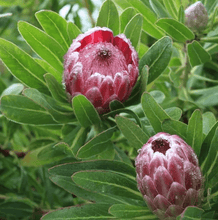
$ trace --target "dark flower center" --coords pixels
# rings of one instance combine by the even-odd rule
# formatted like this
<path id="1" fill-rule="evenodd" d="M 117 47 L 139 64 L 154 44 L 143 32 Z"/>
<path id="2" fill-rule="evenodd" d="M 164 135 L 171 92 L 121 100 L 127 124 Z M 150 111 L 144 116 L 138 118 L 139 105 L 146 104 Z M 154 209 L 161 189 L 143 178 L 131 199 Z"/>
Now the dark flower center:
<path id="1" fill-rule="evenodd" d="M 165 155 L 166 152 L 169 148 L 170 150 L 169 142 L 167 140 L 159 138 L 159 139 L 154 140 L 152 143 L 152 148 L 155 153 L 157 151 Z"/>
<path id="2" fill-rule="evenodd" d="M 106 59 L 110 57 L 111 55 L 111 51 L 107 49 L 103 49 L 98 52 L 98 56 L 103 59 Z"/>

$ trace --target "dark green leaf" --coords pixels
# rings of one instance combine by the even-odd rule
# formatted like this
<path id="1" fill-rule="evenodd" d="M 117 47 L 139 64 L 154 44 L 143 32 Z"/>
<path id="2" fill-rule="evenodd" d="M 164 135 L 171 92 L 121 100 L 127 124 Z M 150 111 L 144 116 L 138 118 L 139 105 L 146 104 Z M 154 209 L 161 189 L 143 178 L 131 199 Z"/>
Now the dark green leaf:
<path id="1" fill-rule="evenodd" d="M 50 114 L 43 108 L 28 98 L 23 96 L 11 95 L 6 96 L 2 97 L 1 102 L 1 110 L 4 115 L 9 119 L 16 122 L 20 123 L 38 125 L 56 124 L 56 123 L 52 118 Z"/>
<path id="2" fill-rule="evenodd" d="M 165 97 L 164 93 L 158 90 L 154 90 L 150 92 L 150 94 L 155 100 L 158 104 L 162 103 L 165 98 Z"/>
<path id="3" fill-rule="evenodd" d="M 187 42 L 185 41 L 190 40 L 194 39 L 195 36 L 193 32 L 182 23 L 177 21 L 173 19 L 165 18 L 161 18 L 163 19 L 159 19 L 156 24 L 158 26 L 162 29 L 170 36 L 177 41 L 182 42 Z"/>
<path id="4" fill-rule="evenodd" d="M 8 88 L 3 91 L 1 96 L 8 95 L 19 95 L 22 91 L 24 88 L 24 86 L 23 85 L 19 83 L 15 83 L 15 84 L 10 85 Z"/>
<path id="5" fill-rule="evenodd" d="M 102 193 L 110 195 L 118 196 L 126 198 L 131 199 L 142 201 L 143 200 L 140 192 L 138 191 L 136 182 L 133 177 L 133 179 L 123 175 L 108 171 L 82 171 L 75 173 L 72 177 L 73 181 L 78 185 L 83 188 L 91 191 Z"/>
<path id="6" fill-rule="evenodd" d="M 109 210 L 109 214 L 110 213 L 117 218 L 122 219 L 138 219 L 138 217 L 140 217 L 147 220 L 153 219 L 157 220 L 157 217 L 146 207 L 135 206 L 129 205 L 120 204 L 116 204 L 112 206 L 111 206 Z"/>
<path id="7" fill-rule="evenodd" d="M 216 123 L 216 119 L 215 115 L 211 112 L 206 112 L 202 115 L 203 119 L 203 133 L 207 135 L 211 129 L 215 124 Z"/>
<path id="8" fill-rule="evenodd" d="M 85 219 L 87 220 L 91 219 L 102 220 L 109 219 L 113 218 L 108 212 L 110 205 L 106 204 L 87 204 L 79 207 L 77 206 L 73 207 L 69 207 L 55 211 L 51 212 L 46 215 L 42 217 L 42 220 L 62 220 L 66 219 L 71 220 Z"/>
<path id="9" fill-rule="evenodd" d="M 177 135 L 181 137 L 184 141 L 186 141 L 186 137 L 187 125 L 179 121 L 174 120 L 170 119 L 166 119 L 168 120 L 163 121 L 162 126 L 163 131 L 168 133 L 172 135 L 176 134 Z"/>
<path id="10" fill-rule="evenodd" d="M 113 148 L 113 144 L 110 140 L 115 130 L 115 128 L 113 127 L 102 132 L 96 136 L 91 140 L 85 144 L 85 145 L 80 148 L 77 154 L 77 157 L 82 158 L 88 158 L 98 154 L 104 151 L 108 148 Z"/>
<path id="11" fill-rule="evenodd" d="M 149 2 L 152 8 L 158 16 L 159 18 L 170 17 L 171 17 L 167 11 L 164 7 L 159 0 L 149 0 Z"/>
<path id="12" fill-rule="evenodd" d="M 35 15 L 40 24 L 43 28 L 45 32 L 53 38 L 61 45 L 65 52 L 66 50 L 66 53 L 70 45 L 70 43 L 67 28 L 67 21 L 58 14 L 52 11 L 44 10 L 37 12 Z"/>
<path id="13" fill-rule="evenodd" d="M 120 148 L 115 145 L 114 144 L 115 156 L 114 160 L 120 161 L 125 163 L 131 166 L 132 166 L 132 162 L 125 152 L 120 149 Z"/>
<path id="14" fill-rule="evenodd" d="M 201 220 L 201 217 L 204 211 L 204 210 L 197 207 L 187 207 L 184 212 L 183 215 L 182 220 Z"/>
<path id="15" fill-rule="evenodd" d="M 192 66 L 193 67 L 197 65 L 203 64 L 204 63 L 210 60 L 211 58 L 211 57 L 207 51 L 196 41 L 191 42 L 193 43 L 188 44 L 187 48 L 188 52 L 189 59 L 190 63 Z"/>
<path id="16" fill-rule="evenodd" d="M 12 43 L 3 39 L 0 39 L 0 57 L 3 62 L 12 74 L 27 86 L 35 88 L 42 92 L 47 93 L 48 93 L 48 90 L 44 81 L 43 76 L 46 73 L 41 66 L 36 63 L 33 58 L 29 56 L 29 55 Z"/>
<path id="17" fill-rule="evenodd" d="M 75 39 L 80 33 L 81 35 L 81 32 L 79 28 L 73 23 L 72 22 L 68 22 L 68 34 L 70 39 L 70 43 L 72 43 L 73 39 Z"/>
<path id="18" fill-rule="evenodd" d="M 201 148 L 201 146 L 203 138 L 203 125 L 201 112 L 199 110 L 195 110 L 190 119 L 189 120 L 188 126 L 187 129 L 187 133 L 186 138 L 187 136 L 186 142 L 192 147 L 195 152 L 197 156 L 199 156 Z"/>
<path id="19" fill-rule="evenodd" d="M 165 37 L 161 39 L 154 44 L 152 46 L 146 53 L 142 58 L 139 63 L 139 69 L 141 73 L 142 69 L 146 64 L 149 68 L 149 73 L 148 80 L 148 84 L 155 80 L 167 67 L 170 61 L 172 52 L 172 41 L 169 37 Z"/>
<path id="20" fill-rule="evenodd" d="M 142 95 L 142 99 L 141 101 L 143 109 L 143 110 L 149 121 L 156 133 L 157 132 L 161 132 L 162 130 L 161 123 L 166 119 L 170 119 L 169 115 L 167 115 L 167 114 L 162 108 L 154 99 L 152 96 L 147 93 L 145 93 Z"/>
<path id="21" fill-rule="evenodd" d="M 119 34 L 119 15 L 116 7 L 112 0 L 106 0 L 101 7 L 97 21 L 96 26 L 105 27 L 106 27 L 110 28 L 113 32 L 115 36 Z"/>
<path id="22" fill-rule="evenodd" d="M 179 9 L 178 17 L 178 21 L 184 24 L 185 22 L 185 14 L 183 5 L 181 5 Z"/>
<path id="23" fill-rule="evenodd" d="M 178 14 L 177 10 L 177 6 L 175 1 L 173 0 L 163 0 L 163 2 L 165 6 L 165 7 L 170 14 L 174 19 L 177 19 L 177 12 Z"/>
<path id="24" fill-rule="evenodd" d="M 83 127 L 87 127 L 95 124 L 99 124 L 100 122 L 100 118 L 98 113 L 94 107 L 91 103 L 85 96 L 81 95 L 77 95 L 77 96 L 73 98 L 72 103 L 75 114 L 78 120 Z"/>
<path id="25" fill-rule="evenodd" d="M 45 79 L 46 82 L 50 92 L 52 95 L 52 97 L 58 101 L 65 103 L 68 101 L 67 94 L 63 87 L 56 79 L 52 74 L 48 73 L 44 75 Z"/>
<path id="26" fill-rule="evenodd" d="M 153 37 L 158 39 L 164 36 L 164 34 L 156 27 L 155 23 L 157 19 L 156 16 L 153 11 L 142 2 L 143 1 L 137 0 L 121 0 L 123 1 L 117 0 L 112 0 L 123 9 L 125 9 L 129 7 L 133 7 L 136 11 L 138 13 L 142 14 L 143 18 L 143 30 L 147 33 Z"/>
<path id="27" fill-rule="evenodd" d="M 181 117 L 182 115 L 182 110 L 180 108 L 176 107 L 173 107 L 165 109 L 165 111 L 170 117 L 171 118 L 178 121 Z"/>
<path id="28" fill-rule="evenodd" d="M 116 118 L 116 122 L 119 128 L 124 135 L 127 139 L 132 147 L 133 147 L 138 150 L 139 149 L 147 142 L 149 138 L 146 133 L 133 122 L 130 120 L 121 116 L 117 116 Z"/>
<path id="29" fill-rule="evenodd" d="M 36 103 L 44 108 L 51 114 L 55 121 L 62 123 L 74 122 L 75 121 L 75 117 L 73 113 L 73 111 L 70 107 L 70 106 L 65 109 L 62 103 L 60 103 L 60 107 L 56 106 L 58 107 L 55 106 L 56 103 L 49 102 L 50 99 L 45 97 L 44 95 L 37 90 L 35 89 L 25 89 L 23 93 L 25 96 L 32 100 Z"/>
<path id="30" fill-rule="evenodd" d="M 131 42 L 133 47 L 137 50 L 141 35 L 141 31 L 143 22 L 143 19 L 141 15 L 140 14 L 136 14 L 129 22 L 126 26 L 124 32 L 124 33 L 128 39 L 130 39 Z"/>
<path id="31" fill-rule="evenodd" d="M 128 8 L 126 8 L 122 13 L 120 16 L 120 32 L 123 33 L 124 33 L 124 30 L 129 21 L 136 15 L 136 13 L 134 9 L 135 8 L 130 7 Z"/>
<path id="32" fill-rule="evenodd" d="M 18 28 L 21 34 L 30 47 L 43 59 L 49 63 L 54 68 L 61 73 L 63 72 L 63 57 L 66 52 L 55 40 L 44 32 L 30 24 L 26 22 L 20 21 L 18 24 Z"/>

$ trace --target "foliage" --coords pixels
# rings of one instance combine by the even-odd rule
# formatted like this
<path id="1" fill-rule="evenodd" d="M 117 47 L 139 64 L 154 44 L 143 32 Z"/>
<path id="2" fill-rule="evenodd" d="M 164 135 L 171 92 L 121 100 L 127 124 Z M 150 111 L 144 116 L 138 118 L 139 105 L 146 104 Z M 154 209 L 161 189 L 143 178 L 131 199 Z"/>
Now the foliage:
<path id="1" fill-rule="evenodd" d="M 73 14 L 74 22 L 68 21 L 73 5 L 78 4 L 80 8 L 87 6 L 92 25 L 95 25 L 92 15 L 95 7 L 92 1 L 35 1 L 16 0 L 0 1 L 1 25 L 0 57 L 4 65 L 14 78 L 1 65 L 0 92 L 1 96 L 0 115 L 0 217 L 7 220 L 20 219 L 38 219 L 44 214 L 41 220 L 58 219 L 157 219 L 147 207 L 137 187 L 135 176 L 134 160 L 138 151 L 150 137 L 160 131 L 179 135 L 193 148 L 199 159 L 200 166 L 205 179 L 204 188 L 204 199 L 200 208 L 188 207 L 182 217 L 178 215 L 177 219 L 218 219 L 217 183 L 217 171 L 218 155 L 217 150 L 218 132 L 217 128 L 218 82 L 217 46 L 218 40 L 217 9 L 218 1 L 202 1 L 209 13 L 209 22 L 204 32 L 193 32 L 184 24 L 184 8 L 196 1 L 162 0 L 107 0 L 102 4 L 96 24 L 108 27 L 116 34 L 125 33 L 138 52 L 140 76 L 130 97 L 125 103 L 114 101 L 110 103 L 110 113 L 99 115 L 91 103 L 82 95 L 78 95 L 71 102 L 62 85 L 63 59 L 73 39 L 81 33 L 81 21 L 78 16 L 78 11 Z M 70 10 L 64 19 L 58 13 L 65 4 L 70 4 Z M 18 22 L 18 32 L 15 26 L 19 18 L 23 20 Z"/>

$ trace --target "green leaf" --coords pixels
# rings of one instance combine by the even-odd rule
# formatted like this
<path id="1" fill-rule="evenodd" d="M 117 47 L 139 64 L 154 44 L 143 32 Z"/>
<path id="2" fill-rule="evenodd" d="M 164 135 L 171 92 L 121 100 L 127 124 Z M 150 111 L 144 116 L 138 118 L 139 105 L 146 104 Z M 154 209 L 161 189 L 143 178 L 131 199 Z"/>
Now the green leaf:
<path id="1" fill-rule="evenodd" d="M 85 96 L 81 95 L 78 95 L 73 98 L 72 103 L 75 114 L 78 120 L 83 127 L 87 127 L 95 124 L 99 124 L 100 122 L 100 118 L 98 113 L 94 107 L 91 103 Z"/>
<path id="2" fill-rule="evenodd" d="M 41 125 L 56 124 L 56 123 L 52 118 L 50 114 L 43 108 L 28 98 L 23 96 L 11 95 L 7 95 L 9 96 L 3 96 L 1 99 L 1 110 L 4 115 L 9 119 L 18 123 L 24 124 Z"/>
<path id="3" fill-rule="evenodd" d="M 207 157 L 208 153 L 211 143 L 211 142 L 213 138 L 215 133 L 218 126 L 218 122 L 216 123 L 215 123 L 213 127 L 212 127 L 207 135 L 204 140 L 201 148 L 201 152 L 199 157 L 199 161 L 200 165 L 202 164 L 206 157 Z"/>
<path id="4" fill-rule="evenodd" d="M 63 49 L 55 40 L 44 32 L 30 24 L 26 22 L 20 21 L 18 24 L 18 29 L 22 36 L 31 48 L 43 59 L 47 62 L 58 71 L 61 73 L 63 72 L 63 57 L 66 52 Z"/>
<path id="5" fill-rule="evenodd" d="M 53 159 L 51 160 L 57 161 L 60 157 L 60 159 L 64 158 L 62 157 L 73 156 L 73 154 L 71 150 L 67 144 L 65 143 L 59 143 L 55 145 L 53 144 L 49 145 L 44 148 L 37 154 L 37 158 L 40 160 L 48 160 Z"/>
<path id="6" fill-rule="evenodd" d="M 126 8 L 122 13 L 120 16 L 120 33 L 124 33 L 124 30 L 129 21 L 136 15 L 136 13 L 134 9 L 135 8 L 130 7 L 128 8 Z"/>
<path id="7" fill-rule="evenodd" d="M 200 110 L 195 110 L 190 119 L 188 124 L 186 138 L 187 136 L 186 142 L 192 147 L 195 152 L 197 156 L 199 156 L 201 148 L 203 137 L 203 127 L 202 116 Z"/>
<path id="8" fill-rule="evenodd" d="M 153 219 L 157 220 L 156 216 L 146 207 L 135 206 L 122 204 L 116 204 L 112 206 L 111 206 L 109 210 L 109 214 L 110 213 L 114 216 L 119 219 L 139 219 L 136 217 L 142 217 L 140 218 L 144 219 L 148 220 Z"/>
<path id="9" fill-rule="evenodd" d="M 162 130 L 162 125 L 161 127 L 162 122 L 166 119 L 170 119 L 169 115 L 167 115 L 167 114 L 162 108 L 154 99 L 150 94 L 146 93 L 143 93 L 141 101 L 143 110 L 149 121 L 156 133 L 157 132 L 161 132 Z"/>
<path id="10" fill-rule="evenodd" d="M 52 100 L 47 97 L 47 98 L 41 93 L 38 90 L 34 89 L 25 89 L 23 93 L 25 96 L 32 100 L 36 103 L 41 106 L 45 109 L 51 114 L 55 121 L 62 123 L 66 123 L 73 122 L 75 121 L 75 117 L 71 108 L 70 110 L 70 105 L 66 110 L 62 105 L 64 105 L 60 103 L 60 107 L 55 105 L 57 103 L 52 103 Z M 51 100 L 51 102 L 48 101 Z"/>
<path id="11" fill-rule="evenodd" d="M 159 18 L 170 17 L 171 17 L 167 11 L 164 7 L 159 0 L 149 0 L 149 2 L 152 8 L 158 16 Z"/>
<path id="12" fill-rule="evenodd" d="M 186 141 L 186 137 L 187 125 L 179 121 L 174 120 L 170 119 L 166 119 L 166 120 L 162 122 L 162 127 L 163 131 L 168 133 L 172 135 L 176 134 L 177 135 L 181 137 L 184 141 Z"/>
<path id="13" fill-rule="evenodd" d="M 38 89 L 40 91 L 49 94 L 48 90 L 44 81 L 43 75 L 46 73 L 41 66 L 36 63 L 32 57 L 31 57 L 25 52 L 12 43 L 6 40 L 2 39 L 0 39 L 0 57 L 2 61 L 11 73 L 23 83 L 28 86 L 31 87 Z"/>
<path id="14" fill-rule="evenodd" d="M 73 39 L 75 39 L 78 35 L 82 33 L 78 27 L 73 23 L 72 22 L 68 22 L 68 34 L 70 39 L 70 43 L 72 43 Z"/>
<path id="15" fill-rule="evenodd" d="M 76 173 L 71 177 L 76 184 L 85 189 L 96 192 L 102 192 L 105 194 L 117 196 L 135 200 L 141 201 L 143 200 L 141 194 L 138 190 L 137 185 L 135 180 L 126 176 L 108 171 L 81 171 Z"/>
<path id="16" fill-rule="evenodd" d="M 183 5 L 181 5 L 179 9 L 178 17 L 178 21 L 184 24 L 185 22 L 185 14 Z"/>
<path id="17" fill-rule="evenodd" d="M 143 19 L 141 15 L 140 14 L 136 14 L 129 22 L 126 26 L 124 32 L 124 33 L 128 39 L 130 39 L 131 42 L 133 47 L 137 50 L 139 42 L 140 42 L 141 32 L 143 21 Z"/>
<path id="18" fill-rule="evenodd" d="M 67 51 L 70 45 L 70 43 L 67 28 L 67 21 L 58 14 L 52 11 L 44 10 L 38 11 L 35 15 L 40 24 L 43 28 L 44 31 L 58 42 L 67 53 Z"/>
<path id="19" fill-rule="evenodd" d="M 211 112 L 206 112 L 202 115 L 203 119 L 203 133 L 207 135 L 212 128 L 215 124 L 216 123 L 216 119 L 215 115 Z"/>
<path id="20" fill-rule="evenodd" d="M 2 93 L 7 87 L 2 78 L 0 78 L 0 96 Z"/>
<path id="21" fill-rule="evenodd" d="M 130 120 L 121 116 L 116 116 L 116 121 L 117 125 L 123 134 L 129 142 L 131 146 L 135 148 L 137 150 L 141 148 L 148 140 L 149 138 L 146 133 L 133 122 Z"/>
<path id="22" fill-rule="evenodd" d="M 96 136 L 79 149 L 77 156 L 79 158 L 88 158 L 93 156 L 99 154 L 104 151 L 108 148 L 113 148 L 113 143 L 111 142 L 111 138 L 115 130 L 115 127 L 112 127 L 102 132 Z"/>
<path id="23" fill-rule="evenodd" d="M 181 117 L 182 115 L 182 110 L 180 108 L 176 107 L 170 107 L 172 108 L 168 108 L 164 110 L 167 114 L 167 115 L 171 116 L 169 117 L 171 118 L 178 121 Z"/>
<path id="24" fill-rule="evenodd" d="M 107 27 L 111 29 L 113 31 L 114 35 L 115 36 L 119 34 L 119 15 L 116 7 L 112 0 L 106 0 L 102 5 L 100 10 L 96 25 L 97 26 L 103 27 Z"/>
<path id="25" fill-rule="evenodd" d="M 182 23 L 177 21 L 173 19 L 167 18 L 162 18 L 157 21 L 156 24 L 158 26 L 162 29 L 170 36 L 177 41 L 185 43 L 187 40 L 191 40 L 194 39 L 195 36 L 193 32 Z"/>
<path id="26" fill-rule="evenodd" d="M 188 55 L 190 63 L 192 66 L 193 67 L 197 65 L 203 64 L 204 63 L 210 60 L 211 58 L 210 54 L 196 41 L 191 42 L 193 43 L 188 44 L 187 48 L 188 52 Z"/>
<path id="27" fill-rule="evenodd" d="M 115 156 L 114 160 L 120 161 L 125 163 L 131 166 L 132 166 L 132 162 L 125 152 L 115 145 L 114 144 Z"/>
<path id="28" fill-rule="evenodd" d="M 21 84 L 19 83 L 15 83 L 11 85 L 9 87 L 3 91 L 1 96 L 8 95 L 19 95 L 22 91 L 24 88 L 25 87 Z"/>
<path id="29" fill-rule="evenodd" d="M 216 130 L 214 134 L 213 138 L 211 142 L 207 156 L 206 161 L 204 165 L 202 170 L 204 175 L 207 174 L 207 173 L 215 159 L 217 155 L 217 151 L 218 135 L 218 128 L 216 128 Z"/>
<path id="30" fill-rule="evenodd" d="M 174 0 L 163 0 L 163 2 L 165 6 L 165 7 L 170 14 L 173 18 L 177 19 L 177 12 L 178 14 L 177 10 L 177 6 Z"/>
<path id="31" fill-rule="evenodd" d="M 165 97 L 164 93 L 158 90 L 154 90 L 150 92 L 150 94 L 155 100 L 158 104 L 162 103 L 164 101 Z"/>
<path id="32" fill-rule="evenodd" d="M 167 67 L 170 61 L 172 52 L 172 41 L 169 37 L 165 37 L 159 40 L 154 44 L 150 48 L 147 52 L 141 59 L 139 63 L 139 71 L 141 72 L 143 67 L 146 65 L 149 67 L 149 73 L 148 80 L 148 84 L 155 80 L 160 74 L 164 72 L 164 71 Z"/>
<path id="33" fill-rule="evenodd" d="M 212 13 L 214 9 L 215 9 L 217 4 L 218 4 L 218 0 L 211 1 L 207 0 L 205 3 L 205 6 L 207 10 L 208 14 Z"/>
<path id="34" fill-rule="evenodd" d="M 184 212 L 183 215 L 182 220 L 201 220 L 201 217 L 204 211 L 204 210 L 197 207 L 187 207 Z"/>
<path id="35" fill-rule="evenodd" d="M 109 219 L 113 218 L 108 212 L 110 205 L 106 204 L 88 204 L 81 206 L 69 207 L 54 211 L 47 214 L 42 217 L 42 220 L 62 220 L 66 219 L 70 220 L 86 219 L 86 220 L 93 219 L 100 220 Z"/>
<path id="36" fill-rule="evenodd" d="M 125 9 L 129 7 L 133 7 L 136 11 L 136 12 L 141 14 L 143 17 L 143 30 L 147 33 L 153 37 L 158 39 L 164 36 L 164 34 L 156 27 L 155 23 L 157 19 L 156 16 L 152 10 L 145 5 L 142 1 L 138 0 L 121 0 L 123 1 L 117 0 L 112 0 L 123 9 Z"/>
<path id="37" fill-rule="evenodd" d="M 69 102 L 68 101 L 67 95 L 66 92 L 63 87 L 56 79 L 52 74 L 48 73 L 44 75 L 44 77 L 50 92 L 51 93 L 53 98 L 58 101 L 65 103 Z"/>

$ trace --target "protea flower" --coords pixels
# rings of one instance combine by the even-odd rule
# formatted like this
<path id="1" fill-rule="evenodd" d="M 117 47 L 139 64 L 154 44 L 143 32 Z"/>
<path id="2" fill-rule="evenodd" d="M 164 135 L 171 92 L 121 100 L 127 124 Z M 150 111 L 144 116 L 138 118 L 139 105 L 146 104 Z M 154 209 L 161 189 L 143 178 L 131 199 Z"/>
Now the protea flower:
<path id="1" fill-rule="evenodd" d="M 175 220 L 176 216 L 180 215 L 187 206 L 196 206 L 200 203 L 202 196 L 202 191 L 203 178 L 198 163 L 197 157 L 192 148 L 177 135 L 171 135 L 161 132 L 150 138 L 146 144 L 141 149 L 139 154 L 136 159 L 136 166 L 138 187 L 144 198 L 149 208 L 162 220 L 166 219 Z"/>
<path id="2" fill-rule="evenodd" d="M 206 9 L 203 4 L 199 1 L 189 6 L 185 11 L 186 22 L 185 23 L 191 30 L 196 31 L 200 31 L 204 29 L 207 25 L 208 21 L 208 14 Z"/>
<path id="3" fill-rule="evenodd" d="M 64 82 L 68 93 L 73 97 L 79 94 L 85 95 L 92 103 L 95 106 L 99 113 L 103 113 L 109 111 L 109 103 L 113 100 L 118 100 L 123 102 L 130 96 L 132 89 L 136 82 L 138 75 L 138 56 L 131 43 L 123 33 L 114 37 L 111 29 L 96 27 L 83 34 L 81 34 L 74 40 L 65 56 L 64 69 Z"/>

